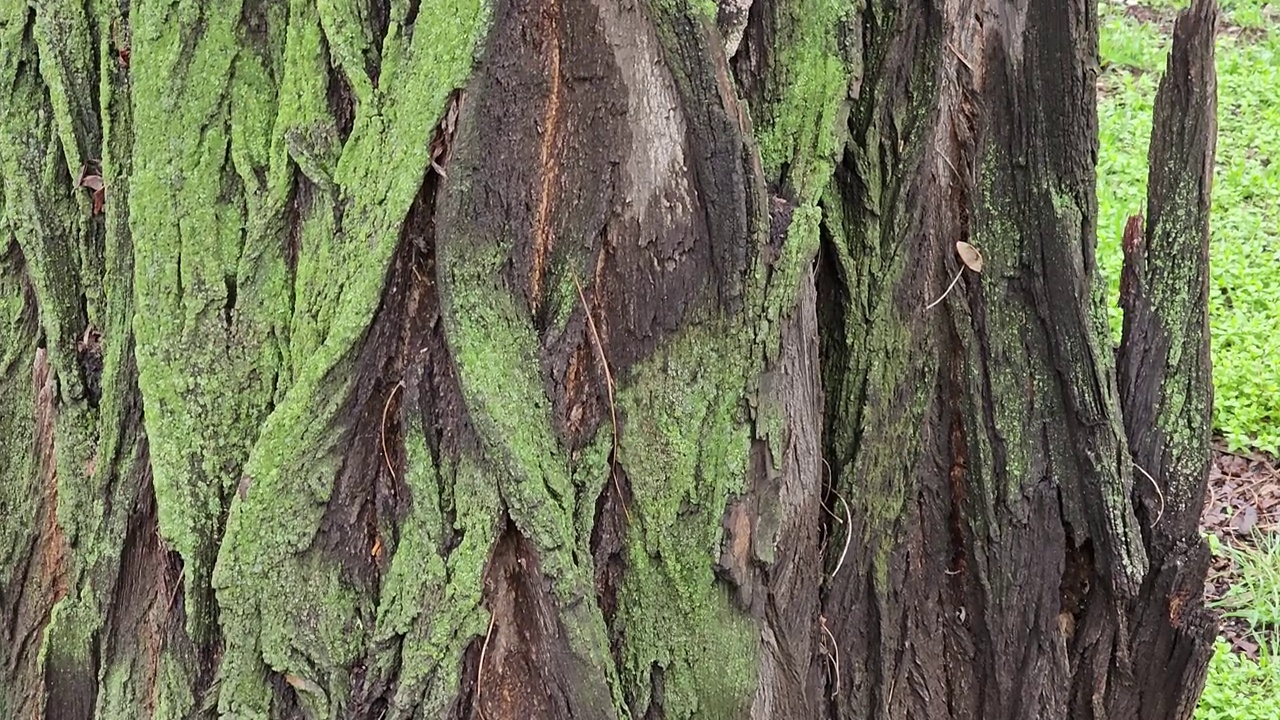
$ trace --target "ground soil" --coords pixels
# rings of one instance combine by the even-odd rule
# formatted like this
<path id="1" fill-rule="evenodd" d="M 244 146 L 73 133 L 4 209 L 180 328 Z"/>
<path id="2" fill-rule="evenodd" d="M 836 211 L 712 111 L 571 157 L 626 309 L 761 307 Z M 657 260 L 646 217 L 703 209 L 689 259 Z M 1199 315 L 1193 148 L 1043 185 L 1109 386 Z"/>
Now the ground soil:
<path id="1" fill-rule="evenodd" d="M 1213 605 L 1222 601 L 1231 585 L 1238 579 L 1239 571 L 1226 548 L 1245 548 L 1256 545 L 1266 535 L 1280 530 L 1280 476 L 1275 459 L 1259 453 L 1236 453 L 1227 451 L 1223 445 L 1215 443 L 1202 521 L 1203 531 L 1217 536 L 1224 550 L 1214 558 L 1205 587 L 1206 602 Z M 1258 649 L 1256 638 L 1258 632 L 1266 633 L 1280 640 L 1278 628 L 1253 628 L 1244 620 L 1224 614 L 1220 634 L 1239 652 L 1256 658 Z"/>

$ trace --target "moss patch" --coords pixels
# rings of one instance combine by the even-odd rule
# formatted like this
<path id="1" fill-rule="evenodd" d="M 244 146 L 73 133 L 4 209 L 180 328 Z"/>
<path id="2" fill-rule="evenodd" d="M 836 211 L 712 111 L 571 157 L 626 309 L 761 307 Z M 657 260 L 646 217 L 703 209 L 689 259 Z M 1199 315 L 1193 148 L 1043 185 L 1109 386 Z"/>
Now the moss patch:
<path id="1" fill-rule="evenodd" d="M 619 453 L 633 492 L 633 528 L 627 542 L 627 573 L 619 592 L 617 622 L 624 640 L 623 685 L 636 692 L 632 707 L 646 707 L 653 668 L 662 668 L 667 717 L 732 717 L 749 706 L 760 651 L 754 623 L 730 605 L 726 590 L 715 578 L 707 558 L 719 557 L 722 535 L 721 520 L 728 496 L 744 492 L 751 428 L 742 399 L 751 363 L 744 335 L 723 323 L 689 328 L 666 349 L 643 364 L 617 398 L 626 422 Z"/>
<path id="2" fill-rule="evenodd" d="M 268 711 L 263 664 L 301 679 L 309 703 L 319 709 L 343 708 L 350 678 L 318 669 L 338 667 L 369 641 L 380 615 L 345 588 L 334 562 L 308 550 L 332 490 L 344 427 L 339 419 L 349 395 L 355 353 L 382 299 L 387 268 L 404 219 L 428 164 L 428 143 L 449 93 L 467 80 L 476 44 L 487 27 L 487 9 L 478 1 L 427 0 L 411 32 L 394 17 L 382 46 L 379 87 L 356 97 L 354 126 L 339 151 L 334 128 L 325 122 L 327 81 L 316 81 L 325 51 L 348 52 L 354 39 L 341 13 L 321 18 L 295 1 L 283 63 L 286 70 L 272 144 L 272 162 L 287 163 L 294 157 L 322 191 L 314 199 L 326 204 L 306 215 L 293 302 L 296 307 L 287 354 L 292 384 L 266 419 L 243 470 L 253 480 L 245 501 L 233 504 L 214 580 L 229 642 L 223 664 L 219 711 L 250 716 Z M 268 175 L 268 193 L 281 193 L 287 173 L 274 168 Z M 390 608 L 380 617 L 402 629 L 408 621 Z M 465 618 L 470 630 L 478 617 L 473 613 Z M 426 22 L 442 16 L 454 19 L 449 23 Z M 447 651 L 456 653 L 461 637 Z"/>

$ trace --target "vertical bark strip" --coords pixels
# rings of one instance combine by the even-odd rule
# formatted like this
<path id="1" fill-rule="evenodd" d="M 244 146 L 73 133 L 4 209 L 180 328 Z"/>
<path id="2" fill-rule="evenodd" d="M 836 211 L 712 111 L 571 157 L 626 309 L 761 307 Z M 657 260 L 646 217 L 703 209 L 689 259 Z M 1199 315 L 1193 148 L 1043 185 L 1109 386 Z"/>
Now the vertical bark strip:
<path id="1" fill-rule="evenodd" d="M 1219 14 L 1213 2 L 1200 1 L 1175 20 L 1173 47 L 1156 97 L 1149 160 L 1147 227 L 1144 234 L 1139 217 L 1131 218 L 1124 237 L 1125 262 L 1121 297 L 1125 318 L 1119 357 L 1121 402 L 1133 461 L 1146 481 L 1135 484 L 1134 494 L 1153 568 L 1130 612 L 1130 643 L 1155 662 L 1134 663 L 1133 679 L 1109 686 L 1110 714 L 1148 718 L 1190 718 L 1204 681 L 1204 660 L 1211 652 L 1215 621 L 1203 605 L 1203 580 L 1211 557 L 1198 529 L 1209 464 L 1213 396 L 1210 365 L 1208 316 L 1210 196 L 1216 144 L 1216 76 L 1213 52 Z"/>
<path id="2" fill-rule="evenodd" d="M 56 520 L 56 471 L 53 447 L 52 389 L 47 353 L 37 347 L 35 296 L 26 279 L 22 254 L 9 229 L 5 228 L 7 248 L 0 266 L 0 295 L 4 310 L 1 341 L 0 370 L 3 374 L 3 398 L 0 402 L 0 437 L 5 438 L 0 464 L 4 480 L 0 485 L 0 503 L 8 520 L 0 525 L 0 656 L 6 682 L 0 697 L 0 713 L 12 716 L 38 716 L 44 700 L 39 662 L 40 636 L 54 604 L 66 596 L 66 544 Z"/>
<path id="3" fill-rule="evenodd" d="M 1213 147 L 1212 2 L 1180 20 L 1160 111 L 1192 122 L 1155 125 L 1148 235 L 1129 250 L 1118 390 L 1093 256 L 1096 20 L 1090 2 L 742 0 L 313 0 L 213 2 L 0 0 L 0 511 L 0 669 L 0 716 L 63 718 L 941 718 L 1185 717 L 1199 685 L 1209 624 L 1196 598 L 1205 558 L 1193 535 L 1209 409 L 1204 244 Z M 955 242 L 974 243 L 987 259 L 981 274 L 962 269 Z M 1164 510 L 1133 471 L 1134 461 L 1157 478 Z M 944 303 L 925 309 L 957 272 L 963 276 Z"/>

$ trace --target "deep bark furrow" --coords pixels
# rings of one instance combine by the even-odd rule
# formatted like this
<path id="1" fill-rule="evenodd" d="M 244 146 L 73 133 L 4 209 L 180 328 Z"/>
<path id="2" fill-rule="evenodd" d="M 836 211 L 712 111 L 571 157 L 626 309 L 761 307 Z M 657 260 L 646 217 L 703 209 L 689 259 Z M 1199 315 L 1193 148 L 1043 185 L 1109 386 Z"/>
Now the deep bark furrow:
<path id="1" fill-rule="evenodd" d="M 1192 122 L 1156 122 L 1148 231 L 1127 240 L 1126 327 L 1116 386 L 1093 259 L 1096 23 L 1090 3 L 590 0 L 324 0 L 88 4 L 0 4 L 0 510 L 17 520 L 0 528 L 0 714 L 52 718 L 455 718 L 1097 718 L 1187 716 L 1202 677 L 1210 620 L 1198 602 L 1206 556 L 1194 533 L 1209 411 L 1204 250 L 1214 120 L 1210 1 L 1180 21 L 1159 111 Z M 1154 475 L 1166 504 L 1133 480 L 1135 463 Z M 976 245 L 986 264 L 967 270 L 955 243 Z"/>
<path id="2" fill-rule="evenodd" d="M 823 206 L 834 273 L 824 278 L 828 294 L 819 304 L 844 304 L 830 319 L 842 321 L 843 327 L 824 327 L 823 383 L 829 394 L 824 445 L 832 470 L 832 508 L 848 503 L 853 523 L 834 522 L 826 556 L 827 569 L 842 568 L 827 581 L 822 610 L 843 660 L 839 693 L 832 687 L 831 717 L 876 717 L 896 713 L 935 714 L 945 695 L 936 663 L 943 659 L 943 639 L 956 621 L 955 608 L 939 609 L 940 615 L 919 613 L 912 598 L 936 598 L 951 553 L 933 554 L 938 529 L 945 535 L 943 496 L 922 482 L 946 479 L 934 402 L 936 328 L 918 309 L 927 303 L 929 268 L 937 262 L 950 230 L 941 207 L 926 205 L 937 187 L 928 171 L 934 132 L 924 119 L 935 117 L 936 67 L 943 39 L 923 8 L 907 5 L 868 8 L 879 20 L 863 26 L 858 93 L 848 118 L 850 139 Z M 843 544 L 850 533 L 850 548 L 842 563 Z"/>

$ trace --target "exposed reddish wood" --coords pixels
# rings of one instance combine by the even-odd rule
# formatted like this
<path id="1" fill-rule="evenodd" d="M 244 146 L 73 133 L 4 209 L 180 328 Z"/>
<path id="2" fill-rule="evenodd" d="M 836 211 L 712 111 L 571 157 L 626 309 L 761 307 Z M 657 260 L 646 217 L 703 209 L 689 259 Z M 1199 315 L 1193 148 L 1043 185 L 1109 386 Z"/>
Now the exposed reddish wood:
<path id="1" fill-rule="evenodd" d="M 556 151 L 561 125 L 562 84 L 560 25 L 561 5 L 559 0 L 548 0 L 541 13 L 544 21 L 541 31 L 546 43 L 549 88 L 546 106 L 540 127 L 542 135 L 538 166 L 541 171 L 541 183 L 536 214 L 534 219 L 533 246 L 530 271 L 530 298 L 535 311 L 541 304 L 543 278 L 548 254 L 554 241 L 555 230 L 552 219 L 553 198 L 559 173 L 559 160 L 552 155 Z"/>

